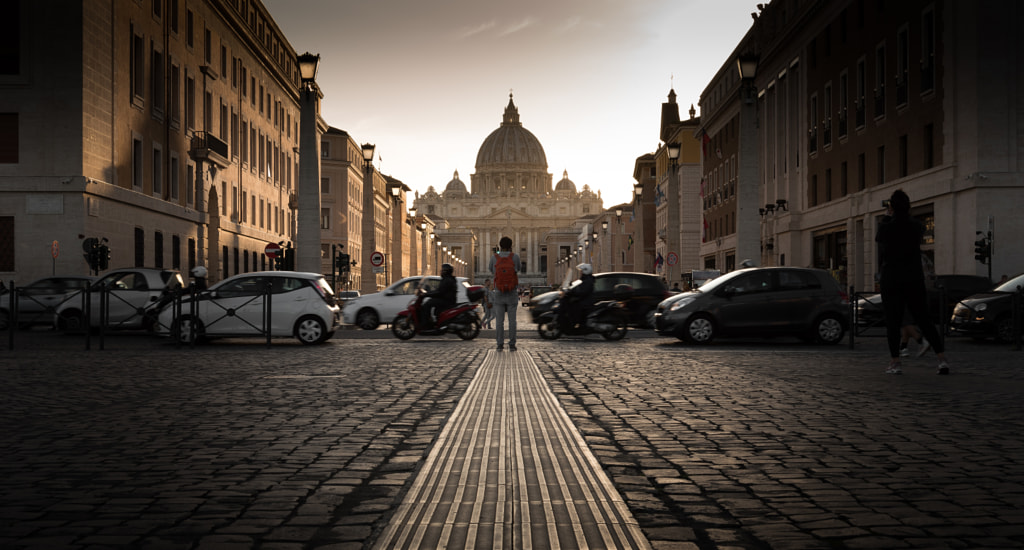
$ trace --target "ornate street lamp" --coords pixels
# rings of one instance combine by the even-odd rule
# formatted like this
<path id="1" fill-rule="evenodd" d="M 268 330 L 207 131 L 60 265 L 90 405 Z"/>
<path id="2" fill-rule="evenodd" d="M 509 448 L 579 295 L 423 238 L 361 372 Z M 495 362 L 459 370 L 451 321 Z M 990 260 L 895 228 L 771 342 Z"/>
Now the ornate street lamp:
<path id="1" fill-rule="evenodd" d="M 317 123 L 317 107 L 320 91 L 315 81 L 320 55 L 306 52 L 297 58 L 300 70 L 301 86 L 299 153 L 298 204 L 296 235 L 296 269 L 300 271 L 322 272 L 320 213 L 321 208 L 319 139 Z"/>

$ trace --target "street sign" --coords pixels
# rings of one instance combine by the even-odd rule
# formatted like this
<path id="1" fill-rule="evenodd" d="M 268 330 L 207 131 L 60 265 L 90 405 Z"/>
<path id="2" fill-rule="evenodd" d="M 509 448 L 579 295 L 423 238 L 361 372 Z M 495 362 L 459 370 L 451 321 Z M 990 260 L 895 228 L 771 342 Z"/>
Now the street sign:
<path id="1" fill-rule="evenodd" d="M 373 267 L 372 270 L 373 273 L 385 273 L 385 268 L 383 267 Z"/>
<path id="2" fill-rule="evenodd" d="M 282 249 L 280 245 L 276 243 L 270 243 L 265 246 L 265 252 L 264 250 L 266 256 L 273 259 L 281 256 L 282 252 Z"/>
<path id="3" fill-rule="evenodd" d="M 385 257 L 383 253 L 374 251 L 371 255 L 370 260 L 371 265 L 375 267 L 381 267 L 384 263 Z"/>
<path id="4" fill-rule="evenodd" d="M 673 266 L 677 264 L 678 260 L 678 256 L 675 252 L 670 252 L 667 256 L 667 261 L 668 265 Z"/>
<path id="5" fill-rule="evenodd" d="M 59 242 L 56 240 L 54 240 L 51 245 L 51 254 L 54 259 L 58 258 L 59 254 Z"/>

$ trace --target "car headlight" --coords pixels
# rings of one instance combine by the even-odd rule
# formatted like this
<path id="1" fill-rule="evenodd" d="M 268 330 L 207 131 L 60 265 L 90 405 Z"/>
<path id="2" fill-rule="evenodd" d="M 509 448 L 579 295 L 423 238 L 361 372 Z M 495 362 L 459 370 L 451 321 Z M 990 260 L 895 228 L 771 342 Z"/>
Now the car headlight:
<path id="1" fill-rule="evenodd" d="M 680 299 L 672 303 L 668 309 L 670 311 L 675 311 L 680 309 L 688 305 L 694 301 L 694 298 L 683 298 L 685 299 Z"/>

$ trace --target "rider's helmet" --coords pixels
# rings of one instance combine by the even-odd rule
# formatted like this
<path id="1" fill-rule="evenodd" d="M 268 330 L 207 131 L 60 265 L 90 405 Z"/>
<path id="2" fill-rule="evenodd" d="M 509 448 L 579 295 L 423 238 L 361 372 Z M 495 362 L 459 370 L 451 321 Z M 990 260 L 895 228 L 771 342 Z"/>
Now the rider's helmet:
<path id="1" fill-rule="evenodd" d="M 195 278 L 206 278 L 208 274 L 207 269 L 203 265 L 193 267 L 191 271 L 190 270 L 191 275 Z"/>
<path id="2" fill-rule="evenodd" d="M 580 271 L 582 275 L 590 275 L 594 272 L 591 264 L 583 263 L 575 267 Z"/>
<path id="3" fill-rule="evenodd" d="M 443 263 L 441 267 L 441 276 L 448 276 L 453 275 L 454 271 L 454 267 L 448 263 Z"/>

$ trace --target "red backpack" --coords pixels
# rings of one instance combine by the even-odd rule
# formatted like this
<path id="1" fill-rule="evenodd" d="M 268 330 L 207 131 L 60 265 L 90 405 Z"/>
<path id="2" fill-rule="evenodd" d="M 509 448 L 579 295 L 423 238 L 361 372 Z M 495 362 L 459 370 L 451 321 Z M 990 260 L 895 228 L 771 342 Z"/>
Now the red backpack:
<path id="1" fill-rule="evenodd" d="M 518 286 L 518 278 L 515 267 L 512 253 L 505 256 L 498 254 L 495 255 L 495 270 L 494 285 L 495 289 L 501 292 L 507 292 L 515 290 Z"/>

